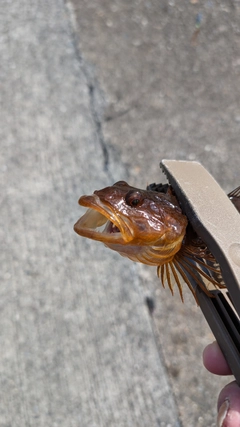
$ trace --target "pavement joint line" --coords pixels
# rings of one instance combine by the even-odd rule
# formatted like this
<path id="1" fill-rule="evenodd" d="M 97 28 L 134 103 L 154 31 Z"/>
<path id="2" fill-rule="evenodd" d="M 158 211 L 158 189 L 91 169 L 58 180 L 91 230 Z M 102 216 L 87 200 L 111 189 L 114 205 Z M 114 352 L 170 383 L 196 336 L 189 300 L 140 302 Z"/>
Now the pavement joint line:
<path id="1" fill-rule="evenodd" d="M 97 112 L 96 104 L 95 99 L 95 94 L 97 89 L 97 85 L 95 83 L 95 85 L 90 83 L 88 86 L 89 91 L 90 101 L 91 110 L 93 118 L 95 125 L 96 131 L 101 148 L 102 148 L 103 156 L 104 171 L 108 174 L 110 179 L 112 179 L 111 172 L 110 174 L 109 167 L 109 155 L 108 148 L 106 142 L 104 138 L 102 127 L 102 123 Z M 85 70 L 87 71 L 86 67 Z"/>
<path id="2" fill-rule="evenodd" d="M 103 134 L 102 125 L 101 114 L 97 105 L 97 90 L 100 94 L 99 86 L 94 75 L 94 71 L 91 71 L 90 67 L 84 59 L 79 46 L 79 42 L 76 33 L 76 23 L 75 14 L 74 10 L 72 6 L 69 2 L 65 2 L 66 12 L 69 16 L 69 29 L 70 35 L 77 60 L 82 71 L 86 79 L 89 94 L 90 102 L 90 109 L 92 116 L 98 141 L 102 150 L 103 156 L 103 168 L 104 172 L 108 175 L 109 180 L 113 181 L 113 177 L 109 168 L 109 152 L 108 147 Z"/>

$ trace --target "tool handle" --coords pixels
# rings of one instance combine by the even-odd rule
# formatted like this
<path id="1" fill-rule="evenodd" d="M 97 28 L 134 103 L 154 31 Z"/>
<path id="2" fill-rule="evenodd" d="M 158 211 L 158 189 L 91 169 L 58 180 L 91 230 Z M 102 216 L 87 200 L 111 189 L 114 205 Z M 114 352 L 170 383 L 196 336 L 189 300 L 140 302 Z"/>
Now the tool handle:
<path id="1" fill-rule="evenodd" d="M 229 292 L 213 291 L 214 297 L 208 297 L 192 280 L 192 284 L 196 291 L 196 295 L 201 309 L 240 387 L 240 215 L 219 185 L 200 163 L 196 162 L 168 160 L 163 160 L 160 165 L 166 174 L 169 182 L 173 188 L 180 204 L 189 221 L 196 232 L 207 245 L 221 267 L 222 276 Z"/>

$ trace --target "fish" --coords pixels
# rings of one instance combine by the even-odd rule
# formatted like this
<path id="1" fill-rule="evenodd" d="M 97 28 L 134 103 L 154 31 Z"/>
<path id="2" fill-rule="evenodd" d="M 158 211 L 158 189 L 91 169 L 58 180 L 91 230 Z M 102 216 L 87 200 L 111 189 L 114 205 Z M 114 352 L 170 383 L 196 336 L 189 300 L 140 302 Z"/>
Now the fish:
<path id="1" fill-rule="evenodd" d="M 145 190 L 130 186 L 126 181 L 119 181 L 112 185 L 96 191 L 91 195 L 84 195 L 80 197 L 79 204 L 87 209 L 74 226 L 74 231 L 81 236 L 101 242 L 106 246 L 133 261 L 157 267 L 157 273 L 163 286 L 167 283 L 173 296 L 174 293 L 174 284 L 176 284 L 182 301 L 184 302 L 182 286 L 182 282 L 186 283 L 197 301 L 194 289 L 190 280 L 190 276 L 208 296 L 213 296 L 206 283 L 211 283 L 217 290 L 225 287 L 219 265 L 207 246 L 195 232 L 181 208 L 173 189 L 170 184 L 151 184 Z M 240 186 L 227 195 L 240 213 Z"/>

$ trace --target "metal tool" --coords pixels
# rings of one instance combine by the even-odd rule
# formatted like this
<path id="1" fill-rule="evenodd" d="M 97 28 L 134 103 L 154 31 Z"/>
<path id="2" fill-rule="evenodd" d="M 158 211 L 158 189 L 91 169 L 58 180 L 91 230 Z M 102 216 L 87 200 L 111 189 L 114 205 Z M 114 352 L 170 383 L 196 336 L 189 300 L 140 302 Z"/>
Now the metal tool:
<path id="1" fill-rule="evenodd" d="M 226 287 L 226 291 L 218 290 L 211 291 L 214 297 L 208 297 L 190 277 L 191 283 L 196 291 L 196 295 L 201 309 L 224 355 L 233 374 L 240 386 L 240 214 L 216 181 L 200 163 L 188 161 L 163 160 L 160 165 L 167 177 L 170 184 L 175 192 L 182 209 L 195 231 L 207 245 L 219 264 Z"/>

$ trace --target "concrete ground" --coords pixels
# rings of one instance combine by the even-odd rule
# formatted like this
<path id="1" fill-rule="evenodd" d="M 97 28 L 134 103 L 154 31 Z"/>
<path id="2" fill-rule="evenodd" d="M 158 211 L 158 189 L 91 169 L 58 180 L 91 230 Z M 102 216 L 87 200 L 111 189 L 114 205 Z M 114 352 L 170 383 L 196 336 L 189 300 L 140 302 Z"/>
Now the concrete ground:
<path id="1" fill-rule="evenodd" d="M 186 427 L 215 426 L 217 394 L 228 380 L 210 375 L 202 366 L 201 356 L 204 346 L 214 338 L 186 286 L 184 305 L 177 294 L 173 298 L 169 291 L 161 288 L 154 268 L 131 263 L 97 243 L 82 239 L 73 233 L 72 226 L 82 212 L 77 203 L 79 196 L 122 179 L 143 188 L 147 183 L 164 180 L 158 167 L 162 158 L 199 160 L 215 177 L 225 190 L 229 191 L 239 185 L 240 77 L 240 7 L 237 1 L 189 1 L 123 0 L 19 1 L 3 0 L 0 14 L 0 53 L 1 57 L 0 128 L 2 150 L 0 154 L 1 194 L 1 270 L 2 278 L 0 290 L 0 427 L 45 426 L 117 427 L 181 426 Z M 154 302 L 155 309 L 151 315 L 146 304 L 146 297 Z"/>

